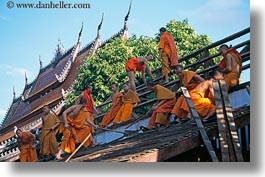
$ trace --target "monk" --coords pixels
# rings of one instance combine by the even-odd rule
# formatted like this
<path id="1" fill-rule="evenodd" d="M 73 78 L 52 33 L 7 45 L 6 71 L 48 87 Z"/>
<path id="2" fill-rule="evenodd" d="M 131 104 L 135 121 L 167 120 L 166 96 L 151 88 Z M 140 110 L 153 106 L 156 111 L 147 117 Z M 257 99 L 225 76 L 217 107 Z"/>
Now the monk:
<path id="1" fill-rule="evenodd" d="M 131 117 L 133 109 L 134 108 L 135 108 L 140 101 L 140 99 L 136 93 L 132 90 L 131 90 L 127 84 L 124 84 L 123 86 L 124 92 L 124 96 L 122 100 L 122 105 L 118 112 L 113 121 L 108 127 L 111 127 L 113 124 L 118 123 L 124 122 L 128 121 Z"/>
<path id="2" fill-rule="evenodd" d="M 48 106 L 44 106 L 42 110 L 43 110 L 44 114 L 42 117 L 42 130 L 40 136 L 40 154 L 44 156 L 44 161 L 48 160 L 55 157 L 55 156 L 58 151 L 58 145 L 56 137 L 56 135 L 58 131 L 58 126 L 59 126 L 61 122 L 55 114 L 51 112 L 50 108 Z"/>
<path id="3" fill-rule="evenodd" d="M 102 128 L 106 127 L 109 123 L 113 121 L 113 120 L 117 114 L 122 105 L 122 101 L 123 95 L 120 91 L 119 93 L 119 89 L 117 85 L 118 84 L 112 84 L 112 85 L 111 89 L 112 87 L 113 94 L 111 95 L 112 101 L 112 106 L 108 112 L 106 113 L 101 122 L 100 127 Z"/>
<path id="4" fill-rule="evenodd" d="M 76 101 L 76 104 L 79 104 L 81 98 L 84 98 L 86 101 L 86 108 L 88 113 L 88 117 L 90 120 L 90 121 L 94 123 L 94 112 L 97 116 L 97 114 L 101 114 L 100 113 L 96 108 L 94 104 L 94 101 L 92 95 L 92 91 L 93 87 L 89 85 L 88 84 L 85 88 L 85 89 L 80 95 Z M 94 132 L 94 128 L 92 128 L 93 133 Z"/>
<path id="5" fill-rule="evenodd" d="M 172 71 L 171 70 L 170 68 L 176 66 L 178 63 L 178 56 L 177 49 L 175 44 L 174 39 L 172 35 L 165 30 L 167 29 L 163 27 L 161 28 L 160 29 L 160 33 L 161 37 L 160 38 L 159 49 L 159 53 L 158 60 L 161 60 L 162 58 L 162 75 L 163 73 L 165 83 L 169 82 L 169 78 L 168 74 Z"/>
<path id="6" fill-rule="evenodd" d="M 76 143 L 82 143 L 86 138 L 90 134 L 91 134 L 89 138 L 84 144 L 85 147 L 88 147 L 93 140 L 92 134 L 93 132 L 92 127 L 95 128 L 99 128 L 90 120 L 89 115 L 89 113 L 86 108 L 86 99 L 82 98 L 81 97 L 79 104 L 75 105 L 72 106 L 65 110 L 63 113 L 64 126 L 65 128 L 63 132 L 63 141 L 60 147 L 60 149 L 58 153 L 56 158 L 60 160 L 62 151 L 65 151 L 66 153 L 70 153 L 74 152 L 75 148 Z"/>
<path id="7" fill-rule="evenodd" d="M 158 103 L 153 106 L 153 112 L 151 117 L 147 128 L 150 129 L 163 126 L 168 126 L 169 124 L 169 114 L 174 105 L 175 105 L 176 101 L 175 93 L 168 89 L 158 84 L 156 86 L 152 80 L 148 82 L 148 86 L 147 89 L 150 90 L 154 91 L 157 97 L 158 101 Z"/>
<path id="8" fill-rule="evenodd" d="M 204 81 L 197 85 L 190 93 L 191 100 L 193 101 L 195 108 L 199 115 L 203 120 L 206 120 L 210 117 L 214 115 L 216 110 L 215 106 L 212 102 L 210 98 L 205 97 L 207 92 L 210 92 L 210 96 L 211 95 L 214 97 L 213 85 L 212 82 L 214 80 L 222 79 L 223 77 L 222 73 L 217 70 L 214 70 L 209 73 L 211 79 Z M 189 113 L 187 117 L 190 118 L 191 118 L 190 110 L 188 109 L 189 110 L 185 110 L 189 112 Z"/>
<path id="9" fill-rule="evenodd" d="M 141 72 L 142 78 L 144 83 L 146 84 L 145 72 L 145 68 L 148 75 L 153 79 L 153 76 L 150 68 L 148 63 L 153 57 L 151 53 L 148 53 L 145 58 L 132 58 L 127 61 L 125 67 L 126 71 L 128 75 L 131 89 L 135 92 L 136 92 L 136 88 L 135 84 L 136 76 L 135 77 L 136 71 L 137 71 Z"/>
<path id="10" fill-rule="evenodd" d="M 38 161 L 35 142 L 35 137 L 32 133 L 28 131 L 29 132 L 22 132 L 22 130 L 15 127 L 15 134 L 17 135 L 17 139 L 18 147 L 20 151 L 20 162 L 34 162 Z"/>
<path id="11" fill-rule="evenodd" d="M 183 66 L 182 65 L 178 65 L 175 67 L 175 71 L 183 86 L 186 87 L 189 92 L 193 90 L 197 85 L 205 80 L 201 77 L 195 72 L 191 71 L 185 71 Z M 171 114 L 174 116 L 172 117 L 176 116 L 175 121 L 175 123 L 180 123 L 181 121 L 182 120 L 187 117 L 188 113 L 186 110 L 189 110 L 188 107 L 187 103 L 183 95 L 181 95 L 177 100 L 177 101 L 171 112 Z"/>
<path id="12" fill-rule="evenodd" d="M 231 87 L 235 86 L 235 85 L 239 84 L 239 80 L 242 69 L 242 59 L 239 52 L 234 48 L 230 48 L 225 44 L 224 44 L 220 46 L 219 50 L 222 56 L 223 56 L 223 60 L 220 62 L 219 66 L 220 70 L 224 73 L 224 78 L 226 85 L 227 91 L 229 91 Z"/>

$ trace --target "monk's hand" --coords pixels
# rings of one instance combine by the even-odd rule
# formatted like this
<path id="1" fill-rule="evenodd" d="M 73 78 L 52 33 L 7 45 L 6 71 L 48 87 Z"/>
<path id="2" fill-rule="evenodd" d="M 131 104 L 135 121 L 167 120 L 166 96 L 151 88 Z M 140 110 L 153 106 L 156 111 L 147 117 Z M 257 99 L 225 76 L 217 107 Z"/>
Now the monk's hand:
<path id="1" fill-rule="evenodd" d="M 64 126 L 65 128 L 69 127 L 68 123 L 65 123 Z"/>
<path id="2" fill-rule="evenodd" d="M 53 125 L 50 129 L 50 131 L 53 131 L 54 129 Z"/>
<path id="3" fill-rule="evenodd" d="M 97 129 L 100 127 L 97 125 L 95 125 L 94 128 Z"/>
<path id="4" fill-rule="evenodd" d="M 34 143 L 32 146 L 32 149 L 35 149 L 36 147 L 36 145 Z"/>
<path id="5" fill-rule="evenodd" d="M 157 106 L 153 106 L 152 109 L 153 111 L 157 109 Z"/>

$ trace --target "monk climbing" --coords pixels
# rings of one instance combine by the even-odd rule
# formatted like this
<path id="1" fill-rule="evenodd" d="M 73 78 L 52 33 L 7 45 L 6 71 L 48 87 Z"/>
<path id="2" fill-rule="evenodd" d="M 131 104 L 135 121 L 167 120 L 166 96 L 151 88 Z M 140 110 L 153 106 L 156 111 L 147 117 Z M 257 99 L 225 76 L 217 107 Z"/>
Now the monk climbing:
<path id="1" fill-rule="evenodd" d="M 20 129 L 15 126 L 14 134 L 15 133 L 17 137 L 17 139 L 18 147 L 20 151 L 20 162 L 34 162 L 38 161 L 37 154 L 36 150 L 35 137 L 30 131 L 24 132 Z"/>
<path id="2" fill-rule="evenodd" d="M 148 63 L 153 57 L 151 53 L 148 53 L 145 58 L 132 58 L 127 61 L 125 67 L 126 71 L 128 75 L 131 89 L 135 92 L 136 92 L 136 88 L 135 84 L 136 76 L 135 77 L 136 71 L 137 71 L 141 72 L 142 78 L 144 83 L 146 84 L 145 70 L 145 68 L 147 73 L 153 80 L 153 76 Z"/>
<path id="3" fill-rule="evenodd" d="M 175 67 L 175 71 L 181 83 L 184 87 L 186 87 L 189 92 L 193 90 L 197 85 L 205 80 L 201 77 L 195 72 L 191 71 L 186 71 L 182 65 L 178 65 Z M 183 95 L 181 95 L 177 100 L 177 101 L 171 112 L 174 118 L 176 115 L 175 122 L 176 123 L 180 123 L 182 119 L 186 118 L 188 113 L 186 110 L 189 110 L 188 107 L 187 103 Z"/>
<path id="4" fill-rule="evenodd" d="M 113 121 L 108 127 L 111 127 L 113 124 L 118 123 L 124 122 L 128 121 L 131 117 L 133 109 L 134 108 L 135 108 L 140 101 L 140 99 L 136 93 L 132 90 L 131 90 L 127 84 L 124 84 L 123 86 L 124 92 L 124 96 L 122 100 L 122 105 L 118 112 Z"/>
<path id="5" fill-rule="evenodd" d="M 100 126 L 102 128 L 106 127 L 109 123 L 113 121 L 113 120 L 117 114 L 122 105 L 122 101 L 123 95 L 120 91 L 119 93 L 119 89 L 117 84 L 112 84 L 112 88 L 111 86 L 113 92 L 111 96 L 112 100 L 112 106 L 109 110 L 105 115 L 102 120 Z"/>
<path id="6" fill-rule="evenodd" d="M 58 145 L 56 137 L 56 135 L 59 129 L 58 128 L 61 122 L 55 114 L 51 112 L 50 108 L 48 106 L 44 106 L 42 110 L 44 114 L 43 113 L 42 120 L 42 130 L 40 136 L 40 153 L 43 157 L 45 162 L 46 161 L 51 159 L 55 159 L 54 158 L 58 151 Z"/>
<path id="7" fill-rule="evenodd" d="M 162 58 L 162 75 L 163 73 L 165 83 L 169 82 L 169 74 L 171 71 L 171 69 L 169 68 L 176 66 L 178 63 L 178 55 L 176 46 L 174 40 L 173 36 L 168 32 L 167 32 L 165 27 L 161 27 L 163 28 L 160 28 L 160 33 L 161 37 L 160 38 L 159 49 L 159 53 L 158 60 L 161 60 Z"/>
<path id="8" fill-rule="evenodd" d="M 93 139 L 92 135 L 93 131 L 92 129 L 95 128 L 99 128 L 90 120 L 89 116 L 89 112 L 87 111 L 86 104 L 86 99 L 85 99 L 81 97 L 79 103 L 79 104 L 74 105 L 65 110 L 63 113 L 64 126 L 65 128 L 63 132 L 63 140 L 56 158 L 61 160 L 61 155 L 62 151 L 65 151 L 66 153 L 70 153 L 74 152 L 76 144 L 81 143 L 84 141 L 89 134 L 91 134 L 89 138 L 84 144 L 85 147 L 88 147 L 92 142 L 92 147 L 94 146 L 93 143 Z"/>
<path id="9" fill-rule="evenodd" d="M 79 104 L 81 98 L 84 98 L 86 101 L 86 108 L 88 113 L 88 117 L 90 120 L 90 121 L 94 123 L 94 112 L 97 116 L 97 114 L 101 114 L 100 113 L 96 108 L 94 104 L 94 101 L 92 95 L 92 91 L 93 87 L 89 85 L 88 84 L 85 88 L 85 89 L 80 95 L 76 101 L 76 104 Z M 93 133 L 94 132 L 94 128 L 92 128 Z"/>
<path id="10" fill-rule="evenodd" d="M 148 129 L 150 129 L 163 126 L 168 126 L 170 121 L 169 119 L 169 115 L 171 110 L 175 104 L 176 102 L 176 100 L 175 93 L 168 89 L 158 84 L 156 86 L 152 80 L 148 82 L 148 84 L 147 89 L 150 90 L 154 91 L 158 101 L 158 103 L 153 106 L 153 112 L 148 125 Z"/>
<path id="11" fill-rule="evenodd" d="M 223 77 L 222 73 L 217 70 L 214 70 L 210 72 L 209 75 L 211 78 L 211 79 L 204 81 L 197 85 L 190 93 L 191 101 L 192 99 L 195 108 L 199 115 L 202 119 L 206 120 L 210 117 L 214 115 L 216 110 L 215 106 L 212 102 L 211 99 L 206 97 L 206 93 L 209 91 L 214 98 L 214 94 L 212 81 L 214 80 L 223 79 Z M 191 118 L 190 110 L 189 109 L 185 111 L 188 111 L 189 113 L 187 117 L 190 118 Z"/>
<path id="12" fill-rule="evenodd" d="M 229 91 L 231 87 L 235 86 L 235 85 L 239 84 L 239 80 L 242 69 L 242 59 L 240 53 L 234 48 L 230 48 L 225 44 L 224 44 L 220 46 L 219 50 L 222 56 L 223 56 L 223 60 L 220 62 L 219 66 L 220 70 L 224 73 L 224 78 L 226 85 L 227 91 Z"/>

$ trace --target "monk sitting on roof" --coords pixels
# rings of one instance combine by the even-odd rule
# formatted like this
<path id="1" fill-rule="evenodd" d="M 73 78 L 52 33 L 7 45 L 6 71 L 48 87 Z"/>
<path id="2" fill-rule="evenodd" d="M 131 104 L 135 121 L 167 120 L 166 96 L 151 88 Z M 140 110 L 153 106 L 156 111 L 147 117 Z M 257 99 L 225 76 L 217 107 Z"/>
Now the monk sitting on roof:
<path id="1" fill-rule="evenodd" d="M 17 129 L 16 125 L 14 131 L 17 136 L 17 139 L 18 147 L 20 151 L 20 162 L 34 162 L 38 161 L 35 142 L 35 137 L 32 133 L 28 131 L 29 132 L 22 132 L 22 130 L 21 129 Z"/>
<path id="2" fill-rule="evenodd" d="M 220 62 L 219 67 L 224 74 L 224 78 L 226 85 L 227 91 L 229 91 L 231 87 L 235 86 L 235 85 L 239 84 L 239 80 L 242 69 L 242 59 L 240 53 L 234 48 L 230 48 L 226 45 L 224 44 L 220 46 L 219 50 L 222 56 L 224 57 L 222 61 Z"/>
<path id="3" fill-rule="evenodd" d="M 108 127 L 110 127 L 115 123 L 119 123 L 128 121 L 131 117 L 133 109 L 140 101 L 140 99 L 136 93 L 130 89 L 129 90 L 129 86 L 126 84 L 123 85 L 124 92 L 124 96 L 122 100 L 122 105 L 118 112 L 113 121 Z"/>
<path id="4" fill-rule="evenodd" d="M 111 95 L 112 101 L 112 106 L 108 112 L 106 113 L 101 122 L 100 127 L 104 128 L 106 126 L 111 122 L 112 122 L 115 117 L 117 114 L 122 105 L 122 101 L 123 95 L 120 91 L 119 93 L 119 89 L 117 85 L 118 84 L 112 84 L 112 85 L 111 89 L 112 87 L 113 94 Z"/>
<path id="5" fill-rule="evenodd" d="M 175 93 L 168 89 L 158 84 L 154 86 L 154 82 L 152 80 L 148 82 L 148 86 L 147 89 L 149 90 L 153 90 L 157 96 L 158 102 L 157 104 L 153 106 L 153 112 L 148 125 L 148 129 L 151 129 L 157 127 L 164 126 L 168 126 L 169 124 L 169 114 L 174 105 L 175 105 L 176 101 Z"/>
<path id="6" fill-rule="evenodd" d="M 58 131 L 58 126 L 59 126 L 61 122 L 55 114 L 51 112 L 50 108 L 48 106 L 44 106 L 42 110 L 43 110 L 44 114 L 42 117 L 42 130 L 40 136 L 40 155 L 41 153 L 44 157 L 44 160 L 48 160 L 55 157 L 55 156 L 58 151 L 58 145 L 56 137 L 56 135 Z"/>
<path id="7" fill-rule="evenodd" d="M 175 44 L 174 39 L 172 35 L 166 31 L 166 28 L 162 27 L 161 29 L 160 27 L 160 32 L 161 38 L 160 36 L 159 51 L 159 55 L 158 60 L 161 60 L 162 58 L 162 72 L 165 79 L 165 83 L 169 82 L 169 77 L 168 75 L 171 71 L 170 67 L 173 67 L 177 65 L 178 63 L 178 58 L 177 49 Z"/>
<path id="8" fill-rule="evenodd" d="M 81 98 L 79 104 L 75 105 L 72 106 L 65 110 L 63 113 L 64 126 L 65 128 L 63 132 L 63 141 L 60 147 L 60 149 L 57 155 L 57 159 L 61 159 L 61 155 L 62 151 L 64 151 L 68 153 L 72 153 L 75 149 L 75 145 L 78 143 L 82 143 L 90 133 L 91 135 L 89 138 L 84 144 L 85 147 L 88 147 L 93 140 L 92 135 L 93 131 L 92 128 L 98 128 L 89 118 L 89 113 L 86 108 L 86 100 L 83 98 Z"/>
<path id="9" fill-rule="evenodd" d="M 209 75 L 210 75 L 211 79 L 204 81 L 197 85 L 190 93 L 191 100 L 193 101 L 195 108 L 199 115 L 202 119 L 207 120 L 207 119 L 215 114 L 216 109 L 211 100 L 211 99 L 206 97 L 206 93 L 209 92 L 214 98 L 214 94 L 212 81 L 214 80 L 223 79 L 223 77 L 222 73 L 217 70 L 212 70 L 214 71 L 211 71 Z M 189 113 L 187 117 L 191 118 L 190 110 L 189 109 L 185 111 L 188 111 Z"/>
<path id="10" fill-rule="evenodd" d="M 129 78 L 130 84 L 131 89 L 135 92 L 136 92 L 136 88 L 135 84 L 136 76 L 135 78 L 136 71 L 140 71 L 142 74 L 142 78 L 144 83 L 146 84 L 145 71 L 145 67 L 147 71 L 147 73 L 152 79 L 153 77 L 153 76 L 148 63 L 152 58 L 153 57 L 151 53 L 148 53 L 145 58 L 132 58 L 127 61 L 125 67 L 127 73 Z"/>
<path id="11" fill-rule="evenodd" d="M 196 73 L 197 72 L 189 71 L 185 71 L 183 66 L 182 65 L 178 65 L 175 67 L 175 71 L 181 83 L 184 87 L 186 87 L 189 92 L 193 90 L 198 84 L 204 81 L 205 80 Z M 188 114 L 188 111 L 185 110 L 189 110 L 188 107 L 187 103 L 183 95 L 181 95 L 177 100 L 177 101 L 171 112 L 172 114 L 176 116 L 175 121 L 175 123 L 180 123 L 182 119 L 186 118 Z"/>

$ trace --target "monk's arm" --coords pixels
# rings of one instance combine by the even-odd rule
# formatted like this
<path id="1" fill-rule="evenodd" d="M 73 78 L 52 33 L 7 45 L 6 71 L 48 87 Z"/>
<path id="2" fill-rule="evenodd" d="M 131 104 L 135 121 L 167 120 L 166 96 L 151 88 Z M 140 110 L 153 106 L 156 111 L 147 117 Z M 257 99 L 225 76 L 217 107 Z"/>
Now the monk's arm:
<path id="1" fill-rule="evenodd" d="M 120 101 L 122 99 L 120 98 L 119 97 L 113 105 L 112 108 L 116 107 Z"/>
<path id="2" fill-rule="evenodd" d="M 33 150 L 34 149 L 36 148 L 35 141 L 36 139 L 35 134 L 34 136 L 31 132 L 30 134 L 32 142 L 32 146 L 31 144 Z"/>
<path id="3" fill-rule="evenodd" d="M 159 52 L 158 60 L 161 60 L 162 56 L 163 49 L 161 48 L 160 47 Z"/>
<path id="4" fill-rule="evenodd" d="M 232 55 L 231 54 L 227 54 L 226 61 L 226 67 L 221 71 L 224 73 L 228 73 L 232 71 Z"/>
<path id="5" fill-rule="evenodd" d="M 209 81 L 209 87 L 208 85 L 209 89 L 209 90 L 213 97 L 214 97 L 214 91 L 212 81 Z"/>
<path id="6" fill-rule="evenodd" d="M 59 122 L 57 123 L 49 129 L 53 130 L 56 129 L 60 124 Z"/>
<path id="7" fill-rule="evenodd" d="M 89 125 L 95 128 L 96 129 L 99 127 L 93 123 L 88 117 L 86 120 L 88 124 Z"/>
<path id="8" fill-rule="evenodd" d="M 202 82 L 206 80 L 204 79 L 200 76 L 200 75 L 196 74 L 196 75 L 192 77 L 197 81 Z"/>
<path id="9" fill-rule="evenodd" d="M 67 115 L 73 111 L 75 107 L 76 106 L 71 106 L 70 108 L 66 109 L 63 113 L 63 115 L 62 115 L 65 127 L 68 127 L 69 126 L 67 120 Z"/>
<path id="10" fill-rule="evenodd" d="M 97 110 L 95 106 L 93 106 L 94 113 L 95 112 L 97 113 L 95 114 L 99 114 L 101 113 Z"/>
<path id="11" fill-rule="evenodd" d="M 79 104 L 80 103 L 80 99 L 83 97 L 84 97 L 83 91 L 78 97 L 75 102 L 75 104 Z"/>
<path id="12" fill-rule="evenodd" d="M 157 109 L 160 105 L 164 104 L 167 100 L 163 100 L 159 101 L 155 106 L 154 104 L 153 109 Z"/>

